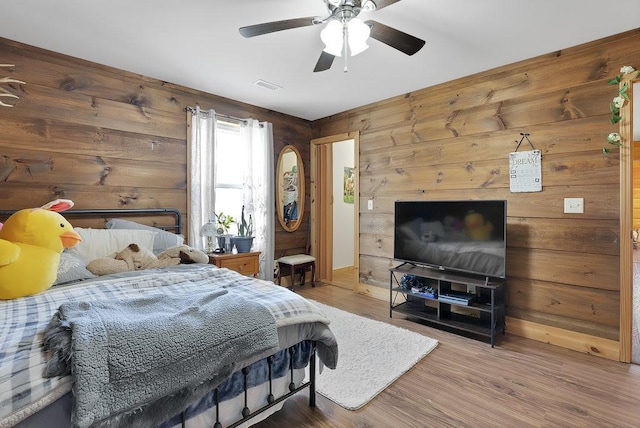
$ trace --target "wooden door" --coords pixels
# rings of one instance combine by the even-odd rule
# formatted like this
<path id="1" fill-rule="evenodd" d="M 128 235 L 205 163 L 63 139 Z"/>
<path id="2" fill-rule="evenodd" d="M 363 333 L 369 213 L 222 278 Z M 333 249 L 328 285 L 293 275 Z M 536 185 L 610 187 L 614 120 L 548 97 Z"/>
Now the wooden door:
<path id="1" fill-rule="evenodd" d="M 310 149 L 311 159 L 310 177 L 311 187 L 311 252 L 316 258 L 316 277 L 320 282 L 331 283 L 333 278 L 333 262 L 332 258 L 333 244 L 333 180 L 332 176 L 333 164 L 332 159 L 333 155 L 332 144 L 350 139 L 354 139 L 354 154 L 356 174 L 356 195 L 358 195 L 358 172 L 359 132 L 350 133 L 324 137 L 312 140 Z M 359 241 L 358 243 L 359 230 L 358 223 L 359 211 L 356 203 L 354 243 L 354 253 L 355 276 L 358 277 Z M 357 280 L 353 287 L 354 292 L 357 288 Z"/>

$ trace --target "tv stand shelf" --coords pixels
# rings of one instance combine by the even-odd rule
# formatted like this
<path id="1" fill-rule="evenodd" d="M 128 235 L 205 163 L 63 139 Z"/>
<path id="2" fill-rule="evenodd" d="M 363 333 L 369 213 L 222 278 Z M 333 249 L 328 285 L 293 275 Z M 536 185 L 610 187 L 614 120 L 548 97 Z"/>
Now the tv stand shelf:
<path id="1" fill-rule="evenodd" d="M 504 279 L 489 278 L 442 271 L 428 267 L 404 263 L 396 267 L 390 269 L 390 318 L 394 312 L 402 313 L 409 317 L 423 320 L 437 327 L 461 333 L 466 333 L 474 337 L 488 338 L 493 348 L 497 331 L 505 332 Z M 419 279 L 420 283 L 433 289 L 436 295 L 432 297 L 419 292 L 414 292 L 402 286 L 402 278 L 405 274 Z"/>

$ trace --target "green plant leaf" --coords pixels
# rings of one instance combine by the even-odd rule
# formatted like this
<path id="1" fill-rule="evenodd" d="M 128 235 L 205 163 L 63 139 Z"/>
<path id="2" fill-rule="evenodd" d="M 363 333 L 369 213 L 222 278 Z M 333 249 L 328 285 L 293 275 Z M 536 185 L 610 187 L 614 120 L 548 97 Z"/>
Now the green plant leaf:
<path id="1" fill-rule="evenodd" d="M 214 213 L 217 222 L 219 226 L 221 226 L 227 233 L 231 224 L 235 222 L 234 218 L 232 216 L 224 214 L 225 213 L 222 212 L 218 213 Z"/>
<path id="2" fill-rule="evenodd" d="M 613 115 L 611 118 L 611 122 L 612 124 L 616 124 L 620 122 L 622 120 L 622 116 L 617 115 Z"/>
<path id="3" fill-rule="evenodd" d="M 611 150 L 606 147 L 604 147 L 603 146 L 602 151 L 604 155 L 609 155 L 610 151 Z"/>
<path id="4" fill-rule="evenodd" d="M 607 84 L 611 85 L 615 85 L 619 84 L 621 80 L 621 76 L 619 75 L 616 76 L 616 77 L 608 81 L 607 80 Z"/>
<path id="5" fill-rule="evenodd" d="M 626 82 L 625 84 L 623 84 L 619 91 L 619 94 L 624 98 L 629 101 L 630 100 L 627 94 L 628 86 Z"/>

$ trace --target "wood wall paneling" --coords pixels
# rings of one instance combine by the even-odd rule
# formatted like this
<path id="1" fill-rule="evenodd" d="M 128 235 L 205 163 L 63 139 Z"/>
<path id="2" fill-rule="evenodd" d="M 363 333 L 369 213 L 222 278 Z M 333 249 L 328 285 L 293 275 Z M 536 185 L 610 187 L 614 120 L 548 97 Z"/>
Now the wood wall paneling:
<path id="1" fill-rule="evenodd" d="M 41 205 L 55 198 L 73 199 L 77 208 L 142 208 L 175 207 L 188 219 L 187 192 L 186 114 L 183 108 L 197 104 L 204 108 L 213 108 L 220 113 L 238 117 L 249 117 L 273 123 L 275 152 L 274 163 L 281 148 L 287 144 L 294 144 L 301 153 L 307 172 L 309 163 L 309 143 L 313 132 L 309 121 L 144 76 L 89 62 L 0 38 L 0 57 L 6 63 L 16 64 L 9 71 L 13 77 L 25 81 L 26 85 L 14 85 L 13 91 L 21 97 L 14 108 L 1 110 L 0 125 L 3 131 L 0 137 L 0 206 L 4 209 L 17 209 Z M 308 207 L 304 214 L 304 224 L 295 233 L 286 233 L 276 222 L 276 241 L 274 257 L 304 251 L 308 230 Z M 89 222 L 96 227 L 100 222 Z"/>
<path id="2" fill-rule="evenodd" d="M 605 158 L 600 151 L 608 133 L 614 131 L 609 121 L 608 105 L 616 90 L 605 83 L 617 73 L 622 64 L 640 64 L 640 30 L 635 30 L 398 96 L 312 122 L 205 93 L 0 38 L 0 58 L 17 66 L 9 72 L 28 83 L 14 88 L 20 99 L 15 108 L 1 111 L 0 205 L 6 209 L 37 206 L 57 197 L 70 197 L 80 208 L 158 207 L 174 206 L 186 214 L 186 124 L 184 107 L 198 105 L 226 114 L 273 122 L 276 160 L 282 146 L 293 143 L 301 152 L 309 181 L 309 141 L 313 138 L 359 131 L 360 211 L 360 281 L 372 295 L 383 295 L 388 285 L 388 268 L 393 266 L 393 201 L 398 200 L 506 199 L 508 203 L 508 313 L 516 332 L 575 349 L 588 349 L 589 336 L 606 344 L 609 356 L 617 338 L 619 307 L 619 160 L 616 152 Z M 512 195 L 509 190 L 508 153 L 514 151 L 520 132 L 529 132 L 532 143 L 543 152 L 543 192 Z M 276 224 L 276 256 L 304 251 L 307 240 L 309 213 L 306 208 L 304 224 L 295 233 L 286 233 Z M 584 215 L 562 213 L 564 197 L 584 197 Z M 366 200 L 374 199 L 374 210 L 366 210 Z M 310 207 L 308 192 L 305 207 Z"/>
<path id="3" fill-rule="evenodd" d="M 618 129 L 609 122 L 608 106 L 617 89 L 607 84 L 624 64 L 640 64 L 640 29 L 423 89 L 315 121 L 316 135 L 329 135 L 359 130 L 360 135 L 360 279 L 362 292 L 378 296 L 385 295 L 376 290 L 388 288 L 388 268 L 393 266 L 393 201 L 400 200 L 504 199 L 508 202 L 507 311 L 516 332 L 589 353 L 592 343 L 605 342 L 607 358 L 617 354 L 614 344 L 619 340 L 620 290 L 620 184 L 618 151 L 603 157 L 601 150 L 608 134 Z M 542 152 L 543 191 L 534 193 L 511 193 L 509 189 L 508 154 L 516 148 L 520 132 L 529 132 L 533 145 Z M 582 197 L 585 201 L 585 214 L 564 214 L 562 205 L 565 197 Z M 365 209 L 368 198 L 375 201 L 373 211 Z"/>

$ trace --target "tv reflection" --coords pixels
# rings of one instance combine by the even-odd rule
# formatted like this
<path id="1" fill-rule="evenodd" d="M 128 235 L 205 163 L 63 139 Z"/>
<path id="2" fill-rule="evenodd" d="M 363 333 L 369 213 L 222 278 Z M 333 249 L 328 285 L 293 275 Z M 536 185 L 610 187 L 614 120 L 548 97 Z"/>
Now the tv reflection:
<path id="1" fill-rule="evenodd" d="M 439 219 L 432 219 L 416 218 L 396 225 L 395 240 L 395 256 L 400 259 L 446 269 L 451 269 L 497 277 L 505 277 L 505 243 L 500 229 L 495 227 L 492 221 L 486 218 L 479 212 L 470 210 L 462 217 L 447 215 Z"/>

